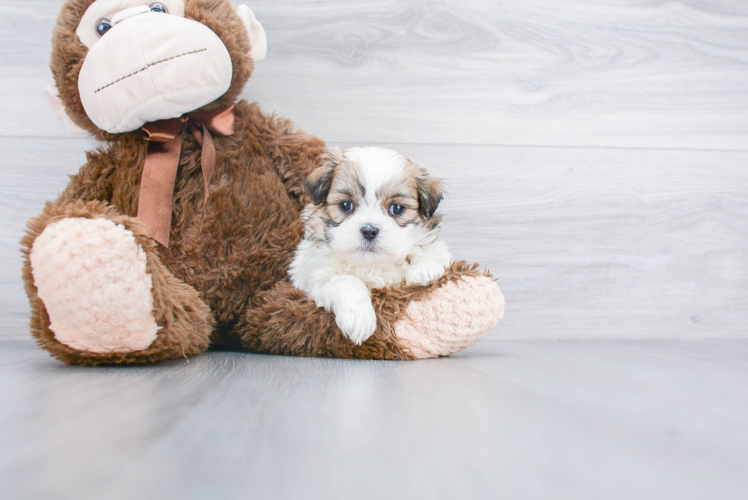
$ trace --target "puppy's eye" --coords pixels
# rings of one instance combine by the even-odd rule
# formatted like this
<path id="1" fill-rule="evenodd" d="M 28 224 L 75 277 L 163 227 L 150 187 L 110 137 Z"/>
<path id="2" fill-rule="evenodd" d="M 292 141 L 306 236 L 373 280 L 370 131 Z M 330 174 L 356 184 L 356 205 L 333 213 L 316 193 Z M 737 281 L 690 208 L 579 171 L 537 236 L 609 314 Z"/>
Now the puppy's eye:
<path id="1" fill-rule="evenodd" d="M 99 37 L 103 37 L 106 32 L 112 27 L 111 21 L 104 18 L 97 21 L 96 28 L 95 27 L 96 32 Z"/>
<path id="2" fill-rule="evenodd" d="M 389 209 L 389 213 L 394 216 L 398 216 L 400 215 L 404 212 L 404 208 L 402 205 L 396 204 L 392 204 Z"/>
<path id="3" fill-rule="evenodd" d="M 349 213 L 353 211 L 353 203 L 350 201 L 344 201 L 339 204 L 340 209 L 345 213 Z"/>
<path id="4" fill-rule="evenodd" d="M 168 8 L 167 10 L 166 6 L 161 3 L 155 2 L 157 3 L 152 3 L 150 6 L 151 11 L 153 12 L 168 13 Z"/>

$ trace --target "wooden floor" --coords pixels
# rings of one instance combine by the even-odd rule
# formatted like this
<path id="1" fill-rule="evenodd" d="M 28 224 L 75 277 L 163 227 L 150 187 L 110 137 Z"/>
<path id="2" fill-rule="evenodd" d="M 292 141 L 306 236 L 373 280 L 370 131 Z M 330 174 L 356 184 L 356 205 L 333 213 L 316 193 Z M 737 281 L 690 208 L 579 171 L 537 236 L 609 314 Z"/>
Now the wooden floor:
<path id="1" fill-rule="evenodd" d="M 26 341 L 4 342 L 0 356 L 0 498 L 182 499 L 393 498 L 745 499 L 748 486 L 748 339 L 733 340 L 521 341 L 488 340 L 449 358 L 416 362 L 392 362 L 304 359 L 223 352 L 159 366 L 135 368 L 69 368 L 54 362 Z"/>
<path id="2" fill-rule="evenodd" d="M 49 68 L 50 36 L 62 0 L 0 0 L 0 457 L 0 498 L 590 498 L 748 498 L 748 201 L 748 3 L 741 0 L 469 1 L 394 0 L 257 0 L 249 3 L 268 33 L 269 50 L 243 94 L 335 145 L 384 145 L 399 150 L 447 181 L 443 236 L 457 257 L 479 262 L 494 272 L 507 299 L 506 318 L 482 343 L 449 358 L 410 364 L 283 358 L 223 352 L 155 367 L 80 369 L 61 366 L 28 341 L 28 304 L 21 284 L 19 243 L 26 222 L 60 191 L 97 142 L 69 135 L 48 109 L 42 87 L 52 82 Z"/>

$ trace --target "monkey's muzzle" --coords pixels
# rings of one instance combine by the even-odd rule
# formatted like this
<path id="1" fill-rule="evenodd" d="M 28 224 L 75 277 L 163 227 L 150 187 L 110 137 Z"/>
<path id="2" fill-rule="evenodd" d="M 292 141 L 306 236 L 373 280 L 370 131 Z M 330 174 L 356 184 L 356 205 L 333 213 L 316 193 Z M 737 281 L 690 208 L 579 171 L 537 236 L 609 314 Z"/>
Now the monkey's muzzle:
<path id="1" fill-rule="evenodd" d="M 232 62 L 227 49 L 218 36 L 205 25 L 182 17 L 149 12 L 136 15 L 118 22 L 89 50 L 80 72 L 78 84 L 82 104 L 87 114 L 96 126 L 111 133 L 120 133 L 135 130 L 148 122 L 179 117 L 218 99 L 229 89 L 232 77 Z"/>

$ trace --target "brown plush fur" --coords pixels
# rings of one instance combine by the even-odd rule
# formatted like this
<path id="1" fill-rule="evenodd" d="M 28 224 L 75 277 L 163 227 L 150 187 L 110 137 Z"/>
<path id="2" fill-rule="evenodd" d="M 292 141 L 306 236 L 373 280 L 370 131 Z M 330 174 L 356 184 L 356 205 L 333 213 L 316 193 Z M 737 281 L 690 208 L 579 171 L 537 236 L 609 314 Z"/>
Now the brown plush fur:
<path id="1" fill-rule="evenodd" d="M 53 38 L 52 68 L 63 104 L 75 122 L 109 145 L 88 153 L 86 163 L 55 202 L 48 203 L 43 213 L 29 222 L 29 231 L 22 241 L 25 257 L 23 276 L 32 308 L 31 331 L 41 347 L 66 363 L 82 365 L 148 363 L 198 354 L 212 345 L 241 345 L 248 351 L 306 356 L 335 356 L 349 358 L 403 359 L 409 358 L 394 336 L 394 325 L 410 302 L 427 297 L 430 291 L 451 280 L 478 274 L 476 270 L 456 263 L 440 281 L 428 287 L 412 287 L 372 292 L 380 326 L 374 336 L 359 348 L 343 337 L 335 324 L 333 315 L 320 308 L 286 282 L 286 270 L 304 231 L 299 212 L 311 199 L 302 189 L 304 179 L 318 166 L 325 143 L 297 129 L 290 121 L 261 113 L 258 105 L 240 101 L 235 106 L 235 135 L 214 138 L 217 158 L 203 227 L 200 222 L 203 207 L 203 183 L 200 165 L 201 148 L 193 136 L 185 132 L 174 192 L 172 223 L 169 248 L 155 244 L 136 217 L 141 176 L 148 143 L 140 131 L 114 135 L 97 129 L 84 113 L 78 93 L 77 78 L 87 50 L 75 34 L 76 24 L 93 0 L 68 0 L 63 7 Z M 49 224 L 66 217 L 106 218 L 132 231 L 147 255 L 147 271 L 153 276 L 154 318 L 162 328 L 153 344 L 146 350 L 125 354 L 81 352 L 58 342 L 49 327 L 50 320 L 35 288 L 29 255 L 35 240 Z M 225 42 L 234 63 L 234 76 L 229 92 L 201 110 L 211 111 L 233 104 L 253 70 L 249 42 L 242 23 L 227 0 L 186 0 L 186 16 L 209 26 Z"/>

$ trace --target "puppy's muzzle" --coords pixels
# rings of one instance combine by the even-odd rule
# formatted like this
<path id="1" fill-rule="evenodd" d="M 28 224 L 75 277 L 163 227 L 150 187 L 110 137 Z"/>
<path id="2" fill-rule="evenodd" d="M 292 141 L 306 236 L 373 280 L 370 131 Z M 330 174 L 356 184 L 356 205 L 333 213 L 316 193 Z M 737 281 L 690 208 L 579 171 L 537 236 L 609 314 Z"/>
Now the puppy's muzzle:
<path id="1" fill-rule="evenodd" d="M 378 228 L 372 225 L 366 225 L 361 228 L 360 231 L 364 238 L 368 241 L 373 241 L 377 236 L 379 232 Z"/>

